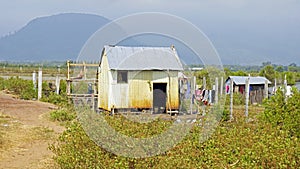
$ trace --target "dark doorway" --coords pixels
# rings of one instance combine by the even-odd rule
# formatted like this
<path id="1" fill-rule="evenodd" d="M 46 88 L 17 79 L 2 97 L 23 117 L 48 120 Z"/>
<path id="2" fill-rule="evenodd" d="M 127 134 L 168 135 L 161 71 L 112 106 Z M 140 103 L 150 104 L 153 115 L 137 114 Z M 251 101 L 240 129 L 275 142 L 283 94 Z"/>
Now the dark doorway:
<path id="1" fill-rule="evenodd" d="M 167 83 L 153 83 L 153 109 L 154 113 L 165 113 L 166 111 L 167 95 L 166 93 Z"/>

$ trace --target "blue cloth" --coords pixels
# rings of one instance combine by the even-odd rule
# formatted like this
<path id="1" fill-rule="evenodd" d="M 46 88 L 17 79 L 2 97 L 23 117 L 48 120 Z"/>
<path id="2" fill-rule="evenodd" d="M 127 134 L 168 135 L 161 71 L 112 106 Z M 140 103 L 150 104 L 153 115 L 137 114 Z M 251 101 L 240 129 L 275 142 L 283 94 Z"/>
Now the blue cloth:
<path id="1" fill-rule="evenodd" d="M 190 96 L 191 91 L 191 87 L 189 82 L 187 82 L 186 86 L 187 84 L 187 90 L 185 96 L 187 100 Z"/>

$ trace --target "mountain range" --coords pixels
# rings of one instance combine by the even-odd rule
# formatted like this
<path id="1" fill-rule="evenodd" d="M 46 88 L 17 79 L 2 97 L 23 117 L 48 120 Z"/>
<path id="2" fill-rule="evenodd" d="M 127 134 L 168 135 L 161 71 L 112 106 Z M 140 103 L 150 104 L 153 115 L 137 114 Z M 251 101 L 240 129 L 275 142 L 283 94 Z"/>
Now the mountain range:
<path id="1" fill-rule="evenodd" d="M 61 14 L 45 17 L 37 18 L 31 21 L 24 27 L 15 33 L 0 39 L 0 60 L 5 61 L 32 61 L 36 62 L 43 61 L 61 61 L 69 59 L 75 60 L 82 47 L 89 37 L 97 30 L 110 21 L 105 18 L 100 16 L 88 14 L 66 13 L 68 14 Z"/>
<path id="2" fill-rule="evenodd" d="M 76 59 L 83 46 L 90 36 L 103 26 L 111 21 L 99 15 L 72 13 L 65 13 L 44 17 L 40 17 L 32 20 L 24 27 L 12 34 L 0 38 L 0 61 L 21 62 L 63 61 Z M 300 64 L 300 50 L 297 44 L 300 44 L 300 40 L 294 32 L 298 32 L 295 26 L 292 31 L 285 34 L 281 33 L 283 28 L 279 27 L 264 27 L 259 28 L 255 25 L 225 25 L 221 28 L 220 25 L 208 24 L 203 30 L 207 35 L 215 46 L 224 64 L 248 64 L 257 65 L 267 61 L 274 63 L 286 65 L 293 63 Z M 138 37 L 130 38 L 119 43 L 123 45 L 135 46 L 139 45 L 154 46 L 156 45 L 167 46 L 174 44 L 180 56 L 183 56 L 184 60 L 190 60 L 189 64 L 194 63 L 193 59 L 195 54 L 185 46 L 171 39 L 153 36 L 148 35 L 142 38 Z M 243 30 L 247 30 L 246 34 Z"/>

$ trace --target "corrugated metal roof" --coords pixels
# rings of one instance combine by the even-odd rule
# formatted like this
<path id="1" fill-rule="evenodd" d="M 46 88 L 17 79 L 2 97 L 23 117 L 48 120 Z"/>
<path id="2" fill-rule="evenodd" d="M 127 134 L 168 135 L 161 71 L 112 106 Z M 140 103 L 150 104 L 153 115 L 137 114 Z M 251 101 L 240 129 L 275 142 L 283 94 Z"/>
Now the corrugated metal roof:
<path id="1" fill-rule="evenodd" d="M 115 46 L 105 46 L 104 49 L 108 60 L 109 68 L 113 70 L 183 70 L 183 68 L 177 53 L 175 49 L 174 50 L 170 47 L 137 47 Z"/>
<path id="2" fill-rule="evenodd" d="M 234 79 L 233 80 L 236 85 L 244 85 L 247 78 L 249 77 L 250 79 L 250 84 L 265 84 L 265 80 L 268 80 L 268 84 L 272 84 L 271 83 L 267 78 L 259 76 L 255 77 L 243 76 L 229 76 L 229 77 L 226 81 L 226 82 L 230 80 L 230 79 Z"/>

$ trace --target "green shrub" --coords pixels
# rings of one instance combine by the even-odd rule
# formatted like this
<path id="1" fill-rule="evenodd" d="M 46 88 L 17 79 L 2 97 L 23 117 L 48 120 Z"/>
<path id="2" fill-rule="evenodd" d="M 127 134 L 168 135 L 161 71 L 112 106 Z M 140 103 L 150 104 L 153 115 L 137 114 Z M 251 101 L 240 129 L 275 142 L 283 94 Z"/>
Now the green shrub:
<path id="1" fill-rule="evenodd" d="M 2 83 L 4 87 L 2 88 L 5 89 L 6 89 L 12 92 L 17 95 L 19 95 L 21 99 L 24 99 L 29 100 L 37 97 L 37 92 L 34 88 L 32 81 L 28 80 L 25 80 L 18 77 L 12 77 L 8 79 L 3 81 Z"/>
<path id="2" fill-rule="evenodd" d="M 36 97 L 37 95 L 37 91 L 33 90 L 35 89 L 28 88 L 27 90 L 22 90 L 20 94 L 20 98 L 22 99 L 29 100 L 36 98 L 38 97 Z"/>
<path id="3" fill-rule="evenodd" d="M 63 122 L 67 121 L 71 121 L 71 120 L 75 119 L 76 115 L 76 114 L 65 108 L 62 109 L 58 110 L 57 110 L 50 112 L 50 116 L 51 120 Z"/>
<path id="4" fill-rule="evenodd" d="M 0 90 L 4 90 L 5 88 L 5 79 L 1 77 L 0 78 Z"/>
<path id="5" fill-rule="evenodd" d="M 243 111 L 239 114 L 236 114 L 237 119 L 233 122 L 221 122 L 211 137 L 205 142 L 199 142 L 200 133 L 204 130 L 199 125 L 195 125 L 185 139 L 166 152 L 159 155 L 147 158 L 141 158 L 133 159 L 115 155 L 109 152 L 97 145 L 87 136 L 82 127 L 78 122 L 74 121 L 60 137 L 57 143 L 50 146 L 50 148 L 56 155 L 54 158 L 61 168 L 295 168 L 299 166 L 300 156 L 300 144 L 297 138 L 289 136 L 288 132 L 278 130 L 269 123 L 262 121 L 254 121 L 248 124 L 242 117 Z M 108 123 L 121 133 L 130 136 L 138 138 L 148 137 L 160 133 L 168 127 L 169 123 L 165 124 L 161 121 L 148 124 L 136 124 L 127 121 L 121 116 L 107 116 L 106 119 Z M 249 113 L 254 114 L 255 112 Z"/>
<path id="6" fill-rule="evenodd" d="M 226 121 L 230 120 L 230 111 L 226 108 L 224 108 L 222 116 L 222 121 Z"/>
<path id="7" fill-rule="evenodd" d="M 59 95 L 54 92 L 50 92 L 48 96 L 44 95 L 43 96 L 41 99 L 41 101 L 50 103 L 61 106 L 68 105 L 68 99 L 67 95 L 62 93 L 63 94 L 59 94 Z"/>
<path id="8" fill-rule="evenodd" d="M 61 168 L 105 168 L 104 166 L 111 165 L 114 160 L 114 155 L 107 152 L 99 147 L 92 141 L 91 141 L 82 128 L 79 123 L 75 122 L 68 126 L 67 130 L 59 137 L 58 145 L 54 144 L 50 146 L 50 150 L 52 150 L 56 155 L 54 158 Z"/>
<path id="9" fill-rule="evenodd" d="M 280 129 L 285 130 L 289 132 L 291 136 L 295 136 L 299 138 L 300 138 L 300 101 L 299 103 L 300 97 L 300 92 L 295 88 L 292 89 L 293 94 L 291 97 L 285 98 L 284 94 L 281 90 L 277 90 L 276 94 L 269 99 L 264 101 L 265 110 L 262 116 L 262 119 L 270 123 L 274 126 L 278 127 Z"/>
<path id="10" fill-rule="evenodd" d="M 233 96 L 233 104 L 236 105 L 245 105 L 245 96 L 243 94 L 239 93 L 234 93 Z M 225 104 L 228 105 L 230 105 L 230 95 L 227 95 L 226 98 Z"/>
<path id="11" fill-rule="evenodd" d="M 64 80 L 61 80 L 60 83 L 60 94 L 66 94 L 67 84 L 68 83 Z"/>

